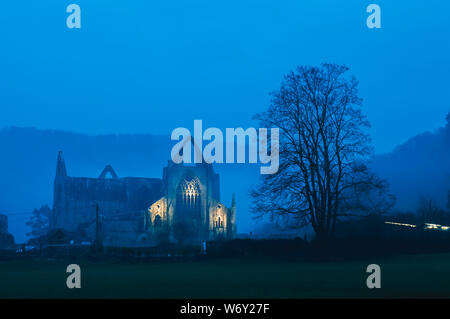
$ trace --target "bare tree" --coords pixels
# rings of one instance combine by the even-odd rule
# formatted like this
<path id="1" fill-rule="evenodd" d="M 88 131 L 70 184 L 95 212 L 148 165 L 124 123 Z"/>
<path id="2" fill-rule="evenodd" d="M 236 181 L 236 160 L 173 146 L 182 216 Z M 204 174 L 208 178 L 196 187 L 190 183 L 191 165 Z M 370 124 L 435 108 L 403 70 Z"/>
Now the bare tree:
<path id="1" fill-rule="evenodd" d="M 362 101 L 358 96 L 357 81 L 354 77 L 346 78 L 347 67 L 333 64 L 324 64 L 319 67 L 310 67 L 302 66 L 287 75 L 278 92 L 272 93 L 273 99 L 268 110 L 255 116 L 263 127 L 278 127 L 280 131 L 280 166 L 277 174 L 263 176 L 260 185 L 251 192 L 253 199 L 253 212 L 258 216 L 269 214 L 273 218 L 281 218 L 296 226 L 312 225 L 318 239 L 325 240 L 334 233 L 337 218 L 344 216 L 359 216 L 370 213 L 386 211 L 393 204 L 393 197 L 386 195 L 387 184 L 368 171 L 367 161 L 371 153 L 370 140 L 366 130 L 370 125 L 360 110 Z"/>
<path id="2" fill-rule="evenodd" d="M 49 219 L 51 215 L 51 210 L 48 205 L 44 205 L 38 209 L 34 209 L 30 218 L 26 223 L 26 225 L 31 227 L 31 232 L 27 233 L 27 236 L 31 236 L 33 238 L 38 238 L 42 236 L 46 235 L 49 230 Z"/>

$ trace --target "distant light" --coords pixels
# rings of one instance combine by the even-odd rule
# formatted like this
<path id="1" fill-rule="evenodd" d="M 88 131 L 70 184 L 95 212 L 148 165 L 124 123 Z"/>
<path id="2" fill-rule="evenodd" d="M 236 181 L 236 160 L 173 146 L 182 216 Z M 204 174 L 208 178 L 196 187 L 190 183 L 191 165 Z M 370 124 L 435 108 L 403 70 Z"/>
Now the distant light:
<path id="1" fill-rule="evenodd" d="M 429 223 L 425 223 L 424 229 L 429 230 L 427 229 L 432 229 L 437 230 L 446 231 L 450 229 L 450 226 L 445 226 L 437 224 Z M 415 228 L 418 226 L 411 224 L 399 223 L 386 221 L 383 223 L 388 224 L 400 226 Z"/>
<path id="2" fill-rule="evenodd" d="M 441 230 L 446 231 L 450 228 L 450 226 L 445 226 L 437 224 L 425 223 L 426 226 L 425 229 L 437 229 Z"/>
<path id="3" fill-rule="evenodd" d="M 386 224 L 390 224 L 400 226 L 402 226 L 414 228 L 417 226 L 412 224 L 408 224 L 393 222 L 383 222 Z"/>

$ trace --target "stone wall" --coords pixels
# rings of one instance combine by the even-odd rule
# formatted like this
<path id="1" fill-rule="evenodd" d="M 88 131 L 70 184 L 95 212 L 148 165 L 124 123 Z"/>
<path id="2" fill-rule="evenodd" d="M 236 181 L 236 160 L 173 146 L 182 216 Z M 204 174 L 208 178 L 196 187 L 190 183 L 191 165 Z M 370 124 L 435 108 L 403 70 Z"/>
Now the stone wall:
<path id="1" fill-rule="evenodd" d="M 130 245 L 137 239 L 144 228 L 144 215 L 150 205 L 162 196 L 162 180 L 157 178 L 125 177 L 120 179 L 110 165 L 106 165 L 98 178 L 78 177 L 72 177 L 67 174 L 65 162 L 60 151 L 58 155 L 56 173 L 54 183 L 54 198 L 53 213 L 50 219 L 50 229 L 60 229 L 81 234 L 88 240 L 95 240 L 97 235 L 97 210 L 98 212 L 98 223 L 102 226 L 101 236 L 106 240 L 106 244 L 121 245 Z"/>
<path id="2" fill-rule="evenodd" d="M 67 177 L 55 185 L 55 195 L 53 228 L 60 228 L 72 231 L 76 231 L 79 224 L 89 224 L 95 222 L 97 205 L 100 215 L 106 218 L 114 216 L 132 214 L 138 212 L 146 211 L 151 204 L 153 202 L 161 196 L 161 189 L 162 183 L 160 179 L 144 178 L 99 179 L 91 178 L 81 178 Z"/>

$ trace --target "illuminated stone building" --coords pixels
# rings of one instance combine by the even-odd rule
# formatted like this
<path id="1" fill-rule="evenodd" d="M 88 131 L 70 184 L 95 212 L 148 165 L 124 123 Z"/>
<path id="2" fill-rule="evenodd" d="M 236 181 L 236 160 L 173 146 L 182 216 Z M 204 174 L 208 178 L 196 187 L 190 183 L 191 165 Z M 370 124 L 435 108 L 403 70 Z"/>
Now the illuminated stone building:
<path id="1" fill-rule="evenodd" d="M 68 177 L 65 163 L 60 151 L 58 156 L 56 174 L 54 184 L 54 203 L 50 225 L 50 229 L 61 229 L 76 234 L 84 240 L 94 240 L 100 237 L 105 246 L 128 246 L 155 245 L 162 241 L 176 242 L 186 244 L 198 244 L 204 241 L 233 238 L 236 231 L 235 221 L 236 207 L 234 196 L 230 208 L 220 202 L 219 174 L 215 173 L 211 164 L 203 163 L 190 166 L 168 162 L 168 166 L 163 169 L 163 178 L 119 177 L 110 165 L 106 166 L 98 178 L 76 177 Z"/>
<path id="2" fill-rule="evenodd" d="M 198 242 L 221 238 L 226 239 L 232 238 L 236 231 L 235 221 L 236 205 L 233 197 L 231 208 L 227 208 L 220 200 L 219 175 L 215 173 L 211 164 L 204 163 L 193 166 L 186 166 L 169 162 L 168 166 L 164 168 L 163 175 L 164 195 L 150 206 L 146 227 L 154 238 L 166 234 L 175 240 L 185 239 L 191 242 Z"/>

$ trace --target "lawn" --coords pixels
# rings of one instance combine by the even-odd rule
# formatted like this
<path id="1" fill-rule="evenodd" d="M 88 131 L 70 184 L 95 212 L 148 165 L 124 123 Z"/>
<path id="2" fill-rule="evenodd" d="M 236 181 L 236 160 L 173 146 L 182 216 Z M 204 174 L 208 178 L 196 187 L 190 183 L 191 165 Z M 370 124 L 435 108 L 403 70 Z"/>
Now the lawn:
<path id="1" fill-rule="evenodd" d="M 276 262 L 226 259 L 185 262 L 161 262 L 132 264 L 126 263 L 103 263 L 81 262 L 82 289 L 67 289 L 66 284 L 66 267 L 70 262 L 54 261 L 20 261 L 0 262 L 0 298 L 223 298 L 310 298 L 325 297 L 329 298 L 406 297 L 450 297 L 450 254 L 434 254 L 430 255 L 413 255 L 373 260 L 329 263 L 295 262 Z M 381 265 L 381 289 L 370 290 L 366 286 L 366 266 L 372 262 Z"/>

